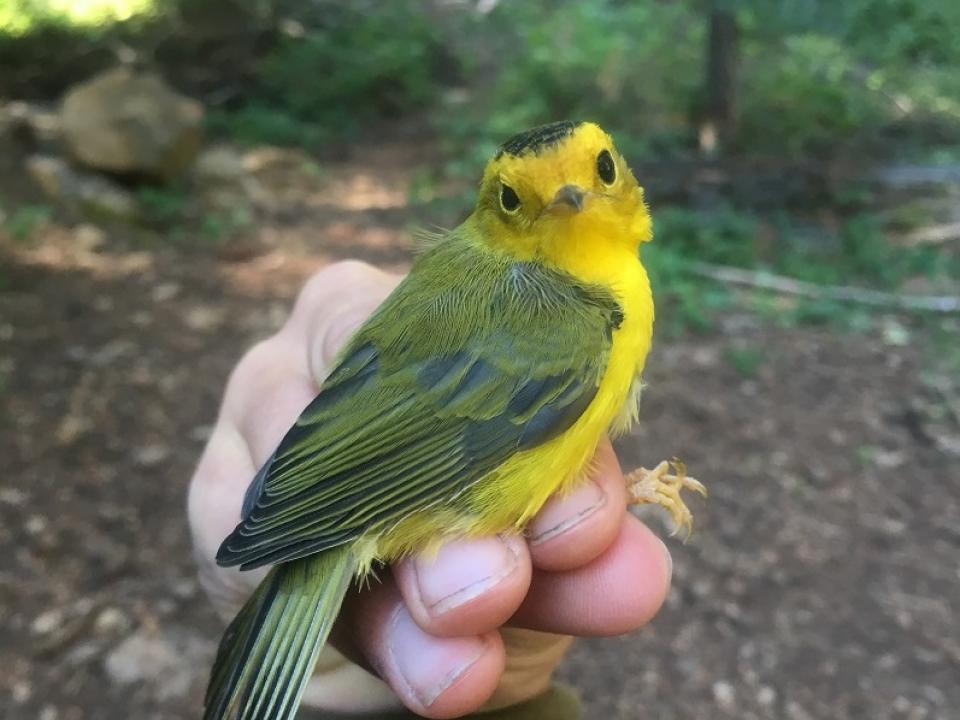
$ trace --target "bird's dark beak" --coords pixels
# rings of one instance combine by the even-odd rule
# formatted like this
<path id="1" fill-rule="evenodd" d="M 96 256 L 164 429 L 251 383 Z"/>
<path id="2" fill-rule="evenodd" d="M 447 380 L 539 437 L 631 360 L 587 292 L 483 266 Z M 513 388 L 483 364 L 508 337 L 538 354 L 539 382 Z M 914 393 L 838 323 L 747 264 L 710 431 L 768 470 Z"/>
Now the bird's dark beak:
<path id="1" fill-rule="evenodd" d="M 552 200 L 547 204 L 547 210 L 558 214 L 577 213 L 581 211 L 584 205 L 585 193 L 579 186 L 568 184 L 559 188 Z"/>

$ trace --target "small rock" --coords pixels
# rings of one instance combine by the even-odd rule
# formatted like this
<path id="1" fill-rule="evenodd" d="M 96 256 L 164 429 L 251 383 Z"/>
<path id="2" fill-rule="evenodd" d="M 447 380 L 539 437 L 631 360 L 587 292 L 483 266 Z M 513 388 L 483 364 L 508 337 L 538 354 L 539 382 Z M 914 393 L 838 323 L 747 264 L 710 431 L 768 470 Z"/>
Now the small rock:
<path id="1" fill-rule="evenodd" d="M 875 465 L 880 468 L 888 469 L 892 469 L 903 466 L 907 461 L 906 453 L 896 450 L 878 450 L 873 458 Z"/>
<path id="2" fill-rule="evenodd" d="M 32 686 L 27 682 L 22 681 L 14 683 L 11 694 L 13 701 L 17 704 L 23 704 L 29 700 L 32 694 Z"/>
<path id="3" fill-rule="evenodd" d="M 43 155 L 34 155 L 27 159 L 26 166 L 30 175 L 48 197 L 76 208 L 93 216 L 134 222 L 138 220 L 141 214 L 137 203 L 131 193 L 116 183 L 102 176 L 92 173 L 80 171 L 72 167 L 62 158 Z"/>
<path id="4" fill-rule="evenodd" d="M 787 703 L 785 708 L 786 716 L 789 720 L 814 720 L 814 717 L 801 705 L 797 702 L 792 700 Z"/>
<path id="5" fill-rule="evenodd" d="M 910 332 L 905 326 L 896 319 L 887 317 L 882 324 L 882 333 L 883 341 L 888 345 L 898 347 L 903 347 L 910 344 Z"/>
<path id="6" fill-rule="evenodd" d="M 89 628 L 90 619 L 96 607 L 95 601 L 88 597 L 82 597 L 71 605 L 45 611 L 36 617 L 30 625 L 30 630 L 36 639 L 33 646 L 34 652 L 39 653 L 53 652 L 68 645 L 76 640 L 83 632 L 85 628 Z"/>
<path id="7" fill-rule="evenodd" d="M 74 244 L 79 248 L 91 252 L 102 246 L 106 239 L 106 234 L 102 229 L 95 225 L 87 223 L 83 223 L 74 228 Z"/>
<path id="8" fill-rule="evenodd" d="M 97 617 L 94 623 L 94 629 L 100 633 L 107 634 L 127 629 L 130 624 L 129 618 L 121 611 L 117 608 L 113 607 L 108 607 L 103 609 Z"/>
<path id="9" fill-rule="evenodd" d="M 87 663 L 98 656 L 101 652 L 101 648 L 97 643 L 91 642 L 81 642 L 71 649 L 64 657 L 65 662 L 71 665 L 82 665 Z"/>
<path id="10" fill-rule="evenodd" d="M 201 186 L 205 184 L 233 184 L 243 180 L 248 174 L 242 155 L 230 147 L 222 146 L 216 146 L 208 149 L 201 153 L 195 162 L 194 173 Z"/>
<path id="11" fill-rule="evenodd" d="M 130 315 L 130 322 L 135 326 L 139 328 L 143 328 L 152 324 L 154 320 L 154 316 L 150 312 L 144 311 L 139 311 Z"/>
<path id="12" fill-rule="evenodd" d="M 29 497 L 27 493 L 15 488 L 2 488 L 0 491 L 0 502 L 13 506 L 19 506 L 24 504 Z"/>
<path id="13" fill-rule="evenodd" d="M 208 331 L 213 329 L 220 325 L 224 318 L 224 312 L 222 309 L 209 306 L 199 305 L 189 309 L 184 316 L 184 321 L 190 329 L 198 331 Z"/>
<path id="14" fill-rule="evenodd" d="M 64 192 L 63 186 L 65 177 L 69 171 L 68 163 L 59 158 L 51 156 L 35 155 L 27 159 L 26 164 L 27 170 L 46 195 L 52 198 L 58 199 L 63 196 Z"/>
<path id="15" fill-rule="evenodd" d="M 771 706 L 775 703 L 777 696 L 776 690 L 770 686 L 764 685 L 757 690 L 757 700 L 758 704 L 767 707 Z"/>
<path id="16" fill-rule="evenodd" d="M 154 696 L 160 701 L 185 696 L 197 678 L 202 677 L 211 658 L 213 645 L 184 632 L 173 630 L 158 636 L 142 631 L 129 636 L 108 655 L 104 663 L 107 674 L 114 683 L 124 685 L 142 681 L 148 682 L 152 687 Z"/>
<path id="17" fill-rule="evenodd" d="M 123 339 L 115 339 L 108 342 L 93 352 L 89 354 L 87 361 L 91 366 L 99 368 L 109 367 L 121 359 L 131 357 L 135 355 L 137 351 L 137 347 L 133 342 Z M 105 309 L 108 311 L 113 307 Z"/>
<path id="18" fill-rule="evenodd" d="M 93 423 L 91 419 L 71 412 L 63 417 L 54 434 L 56 440 L 59 445 L 64 446 L 70 445 L 83 435 L 93 429 Z"/>
<path id="19" fill-rule="evenodd" d="M 41 636 L 50 634 L 59 626 L 64 622 L 64 613 L 62 609 L 53 609 L 44 612 L 37 616 L 31 624 L 31 633 Z"/>
<path id="20" fill-rule="evenodd" d="M 712 690 L 715 700 L 720 708 L 728 712 L 733 710 L 735 706 L 735 692 L 733 687 L 729 682 L 723 681 L 718 681 L 713 684 Z"/>
<path id="21" fill-rule="evenodd" d="M 170 454 L 168 447 L 157 444 L 140 447 L 136 449 L 133 454 L 134 464 L 147 467 L 157 465 L 164 461 Z"/>
<path id="22" fill-rule="evenodd" d="M 48 525 L 47 519 L 41 515 L 33 515 L 28 518 L 24 526 L 28 533 L 32 535 L 38 535 L 42 533 L 47 529 Z"/>
<path id="23" fill-rule="evenodd" d="M 69 90 L 62 103 L 61 120 L 65 144 L 72 157 L 87 167 L 115 173 L 170 178 L 180 174 L 192 164 L 202 144 L 203 107 L 197 102 L 175 92 L 158 76 L 122 67 L 106 71 Z"/>
<path id="24" fill-rule="evenodd" d="M 152 297 L 155 302 L 164 302 L 172 299 L 178 295 L 182 287 L 178 283 L 172 282 L 165 282 L 154 286 L 152 290 Z"/>
<path id="25" fill-rule="evenodd" d="M 181 600 L 187 600 L 196 597 L 199 589 L 196 581 L 191 579 L 182 579 L 175 582 L 171 587 L 174 595 Z"/>

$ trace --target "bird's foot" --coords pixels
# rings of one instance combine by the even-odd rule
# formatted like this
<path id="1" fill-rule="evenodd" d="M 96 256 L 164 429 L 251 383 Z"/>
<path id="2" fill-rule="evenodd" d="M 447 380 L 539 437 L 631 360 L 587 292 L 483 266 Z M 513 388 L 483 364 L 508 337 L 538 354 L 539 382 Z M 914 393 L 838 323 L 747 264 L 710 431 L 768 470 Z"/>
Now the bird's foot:
<path id="1" fill-rule="evenodd" d="M 669 512 L 675 525 L 674 534 L 682 533 L 684 540 L 688 539 L 692 531 L 693 520 L 692 515 L 681 496 L 682 490 L 692 490 L 706 498 L 707 492 L 703 484 L 693 478 L 686 475 L 686 467 L 677 457 L 667 461 L 662 461 L 652 470 L 640 468 L 626 475 L 629 496 L 631 504 L 657 504 Z"/>

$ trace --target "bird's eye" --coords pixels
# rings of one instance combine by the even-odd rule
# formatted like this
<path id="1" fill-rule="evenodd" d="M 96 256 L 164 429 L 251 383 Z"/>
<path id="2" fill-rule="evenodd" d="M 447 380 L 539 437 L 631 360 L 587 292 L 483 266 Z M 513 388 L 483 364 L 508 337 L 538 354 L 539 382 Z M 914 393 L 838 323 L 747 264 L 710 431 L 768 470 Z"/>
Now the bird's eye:
<path id="1" fill-rule="evenodd" d="M 511 187 L 504 183 L 501 183 L 500 202 L 503 209 L 506 213 L 511 214 L 515 213 L 519 208 L 521 204 L 520 199 L 516 193 Z"/>
<path id="2" fill-rule="evenodd" d="M 602 182 L 606 185 L 612 185 L 616 179 L 616 165 L 609 151 L 604 148 L 599 154 L 596 161 L 597 167 L 597 172 Z"/>

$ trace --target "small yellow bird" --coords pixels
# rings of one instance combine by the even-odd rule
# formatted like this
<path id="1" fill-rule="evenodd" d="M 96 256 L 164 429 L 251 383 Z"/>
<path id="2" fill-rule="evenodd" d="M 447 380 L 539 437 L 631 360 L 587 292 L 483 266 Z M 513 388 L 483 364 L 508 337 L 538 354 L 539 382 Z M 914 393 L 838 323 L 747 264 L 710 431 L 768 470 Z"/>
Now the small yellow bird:
<path id="1" fill-rule="evenodd" d="M 639 258 L 639 244 L 652 239 L 651 221 L 641 188 L 608 135 L 595 124 L 563 121 L 531 129 L 507 140 L 485 169 L 475 209 L 462 225 L 443 235 L 416 259 L 408 276 L 351 339 L 323 387 L 254 478 L 246 494 L 240 524 L 222 544 L 216 561 L 243 569 L 275 565 L 223 635 L 205 701 L 205 719 L 286 719 L 294 716 L 302 691 L 353 578 L 366 576 L 374 564 L 437 548 L 444 537 L 486 535 L 523 528 L 552 494 L 565 491 L 588 473 L 592 456 L 604 434 L 625 432 L 636 418 L 641 373 L 651 342 L 654 311 L 649 281 Z M 703 493 L 703 486 L 685 475 L 682 465 L 662 463 L 653 471 L 639 470 L 627 477 L 634 500 L 666 506 L 680 528 L 689 529 L 691 518 L 679 492 L 685 487 Z"/>

